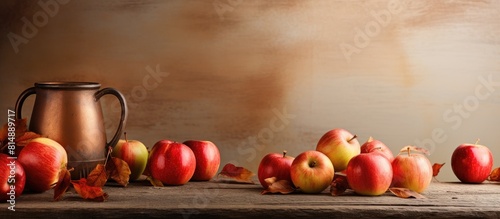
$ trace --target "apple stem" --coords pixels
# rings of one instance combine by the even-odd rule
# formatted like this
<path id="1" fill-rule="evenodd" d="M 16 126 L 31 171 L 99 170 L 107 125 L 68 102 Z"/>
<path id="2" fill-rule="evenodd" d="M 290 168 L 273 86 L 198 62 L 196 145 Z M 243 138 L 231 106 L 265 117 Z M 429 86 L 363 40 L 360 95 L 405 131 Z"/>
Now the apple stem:
<path id="1" fill-rule="evenodd" d="M 127 132 L 124 132 L 124 137 L 126 142 L 128 142 L 127 137 Z"/>
<path id="2" fill-rule="evenodd" d="M 357 138 L 357 135 L 355 135 L 350 139 L 349 138 L 348 142 L 352 141 L 353 139 Z"/>
<path id="3" fill-rule="evenodd" d="M 382 150 L 382 147 L 374 147 L 376 148 L 372 148 L 369 152 L 372 152 L 376 150 Z"/>
<path id="4" fill-rule="evenodd" d="M 476 146 L 479 142 L 481 140 L 478 138 L 475 143 Z"/>
<path id="5" fill-rule="evenodd" d="M 409 157 L 410 155 L 411 147 L 407 147 L 407 151 Z"/>
<path id="6" fill-rule="evenodd" d="M 283 158 L 285 158 L 287 151 L 285 149 L 283 152 Z"/>

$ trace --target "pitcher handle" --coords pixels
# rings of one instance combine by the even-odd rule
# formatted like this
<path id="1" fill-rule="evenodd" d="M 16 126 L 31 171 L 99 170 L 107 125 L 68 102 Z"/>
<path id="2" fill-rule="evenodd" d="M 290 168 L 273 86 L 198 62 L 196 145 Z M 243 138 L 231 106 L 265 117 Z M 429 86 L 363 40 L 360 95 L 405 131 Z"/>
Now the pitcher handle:
<path id="1" fill-rule="evenodd" d="M 126 124 L 127 117 L 128 115 L 128 111 L 126 101 L 124 96 L 118 91 L 113 88 L 103 88 L 95 93 L 95 101 L 99 101 L 100 98 L 105 95 L 110 94 L 114 96 L 119 100 L 121 108 L 121 113 L 120 122 L 118 127 L 111 141 L 106 143 L 108 148 L 109 146 L 113 147 L 116 145 L 121 135 L 123 128 Z"/>
<path id="2" fill-rule="evenodd" d="M 17 119 L 22 119 L 21 112 L 22 114 L 22 106 L 26 98 L 31 95 L 36 93 L 35 87 L 31 87 L 23 91 L 18 98 L 16 102 L 15 108 L 16 118 Z"/>

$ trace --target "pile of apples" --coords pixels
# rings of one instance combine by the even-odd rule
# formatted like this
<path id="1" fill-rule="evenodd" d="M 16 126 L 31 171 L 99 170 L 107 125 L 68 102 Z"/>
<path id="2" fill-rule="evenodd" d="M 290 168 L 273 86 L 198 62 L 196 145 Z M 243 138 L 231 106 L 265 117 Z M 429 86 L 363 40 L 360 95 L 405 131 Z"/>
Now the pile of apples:
<path id="1" fill-rule="evenodd" d="M 27 144 L 23 148 L 16 159 L 12 159 L 5 154 L 0 154 L 0 201 L 13 200 L 21 195 L 26 187 L 32 192 L 43 192 L 53 188 L 59 179 L 59 173 L 67 166 L 67 154 L 64 148 L 57 142 L 51 139 L 43 137 L 33 139 Z"/>
<path id="2" fill-rule="evenodd" d="M 344 129 L 336 128 L 325 133 L 319 140 L 315 150 L 304 151 L 295 157 L 273 153 L 267 155 L 261 160 L 258 170 L 258 180 L 265 189 L 269 187 L 265 179 L 276 176 L 276 180 L 286 180 L 293 183 L 296 188 L 305 193 L 320 193 L 330 186 L 336 172 L 345 174 L 350 188 L 358 194 L 363 195 L 375 196 L 383 194 L 391 187 L 406 188 L 419 193 L 423 192 L 430 184 L 433 176 L 433 167 L 424 153 L 420 153 L 418 148 L 411 146 L 405 146 L 395 158 L 391 151 L 383 142 L 370 138 L 362 145 L 357 141 L 357 136 Z M 475 144 L 463 144 L 457 147 L 452 156 L 452 168 L 456 176 L 464 183 L 482 183 L 490 174 L 493 162 L 491 153 L 487 147 L 481 145 Z"/>
<path id="3" fill-rule="evenodd" d="M 153 178 L 158 180 L 167 185 L 181 185 L 191 180 L 198 181 L 204 181 L 209 180 L 216 175 L 220 164 L 220 154 L 217 146 L 210 141 L 189 140 L 182 143 L 166 140 L 158 141 L 149 153 L 144 144 L 136 140 L 128 140 L 126 138 L 119 141 L 112 151 L 112 156 L 123 159 L 128 165 L 131 170 L 130 181 L 139 179 L 143 172 L 147 172 Z M 0 201 L 13 200 L 21 195 L 26 187 L 30 192 L 39 193 L 52 189 L 58 181 L 61 170 L 67 169 L 68 157 L 66 151 L 58 142 L 46 137 L 41 137 L 33 139 L 23 147 L 17 159 L 13 159 L 5 154 L 0 154 Z"/>
<path id="4" fill-rule="evenodd" d="M 137 180 L 143 173 L 156 180 L 158 180 L 167 185 L 182 185 L 190 181 L 207 181 L 215 176 L 220 165 L 220 153 L 218 148 L 212 141 L 192 140 L 187 140 L 182 143 L 169 140 L 163 140 L 157 141 L 149 152 L 146 147 L 142 142 L 135 140 L 129 140 L 125 140 L 121 139 L 113 149 L 112 156 L 120 158 L 126 162 L 131 170 L 130 180 Z"/>
<path id="5" fill-rule="evenodd" d="M 413 147 L 408 146 L 395 157 L 387 146 L 380 141 L 370 138 L 361 146 L 356 136 L 344 129 L 336 128 L 325 133 L 317 143 L 316 149 L 303 152 L 296 157 L 273 153 L 267 155 L 261 160 L 258 170 L 258 178 L 263 187 L 267 189 L 268 185 L 265 180 L 274 176 L 277 180 L 286 180 L 305 193 L 320 193 L 330 186 L 336 171 L 345 174 L 350 188 L 360 195 L 379 195 L 385 193 L 389 187 L 402 187 L 421 193 L 428 187 L 432 179 L 432 165 L 423 153 L 410 153 Z M 142 142 L 124 138 L 113 149 L 112 156 L 120 158 L 129 165 L 131 171 L 130 180 L 137 180 L 143 173 L 167 185 L 182 185 L 190 181 L 208 181 L 216 175 L 220 164 L 220 155 L 218 147 L 212 141 L 189 140 L 182 143 L 166 140 L 157 141 L 149 152 Z M 67 167 L 67 154 L 64 148 L 56 141 L 43 137 L 38 137 L 26 144 L 15 161 L 4 154 L 0 154 L 0 201 L 12 199 L 22 194 L 25 187 L 34 192 L 43 192 L 53 188 L 58 181 L 60 172 Z M 468 183 L 481 183 L 488 178 L 493 166 L 492 152 L 485 146 L 476 144 L 464 144 L 457 146 L 451 157 L 451 165 L 454 173 L 461 182 Z"/>

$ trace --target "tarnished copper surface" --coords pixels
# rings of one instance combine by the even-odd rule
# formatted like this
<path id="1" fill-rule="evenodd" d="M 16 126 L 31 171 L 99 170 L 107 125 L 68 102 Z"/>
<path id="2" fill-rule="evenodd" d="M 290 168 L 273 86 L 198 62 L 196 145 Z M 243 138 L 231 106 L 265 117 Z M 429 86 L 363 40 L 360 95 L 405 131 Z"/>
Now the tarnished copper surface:
<path id="1" fill-rule="evenodd" d="M 98 163 L 102 163 L 105 159 L 106 150 L 107 146 L 114 146 L 119 139 L 121 133 L 126 122 L 127 112 L 126 101 L 122 94 L 118 91 L 112 88 L 104 88 L 99 90 L 101 84 L 92 82 L 43 82 L 35 83 L 34 87 L 26 89 L 19 97 L 16 104 L 16 115 L 18 119 L 22 118 L 22 105 L 24 101 L 29 95 L 36 94 L 35 102 L 30 120 L 29 129 L 44 136 L 52 139 L 60 143 L 66 150 L 68 154 L 68 168 L 76 168 L 72 173 L 72 179 L 78 179 L 87 175 Z M 99 99 L 103 96 L 108 94 L 114 95 L 119 99 L 121 107 L 121 118 L 120 123 L 112 139 L 108 143 L 106 133 L 101 105 Z"/>

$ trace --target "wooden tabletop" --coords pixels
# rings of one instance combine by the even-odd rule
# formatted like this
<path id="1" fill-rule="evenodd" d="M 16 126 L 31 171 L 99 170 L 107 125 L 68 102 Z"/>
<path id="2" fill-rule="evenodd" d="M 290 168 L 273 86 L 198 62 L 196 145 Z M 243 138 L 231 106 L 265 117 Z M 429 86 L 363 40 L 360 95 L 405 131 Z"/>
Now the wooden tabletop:
<path id="1" fill-rule="evenodd" d="M 53 190 L 40 194 L 24 194 L 16 199 L 16 212 L 9 211 L 7 202 L 0 204 L 0 218 L 126 218 L 141 217 L 166 218 L 291 218 L 307 217 L 324 218 L 329 217 L 356 218 L 500 218 L 500 184 L 488 183 L 474 185 L 451 182 L 444 183 L 433 182 L 423 194 L 427 199 L 407 199 L 399 198 L 388 192 L 382 196 L 374 197 L 359 196 L 349 192 L 342 196 L 331 196 L 328 189 L 321 194 L 260 195 L 262 189 L 260 184 L 239 184 L 223 182 L 190 182 L 182 186 L 170 186 L 158 188 L 150 186 L 148 181 L 130 183 L 127 187 L 108 185 L 103 188 L 109 195 L 109 199 L 105 202 L 92 202 L 82 200 L 73 190 L 65 194 L 63 200 L 56 202 L 52 201 Z"/>

